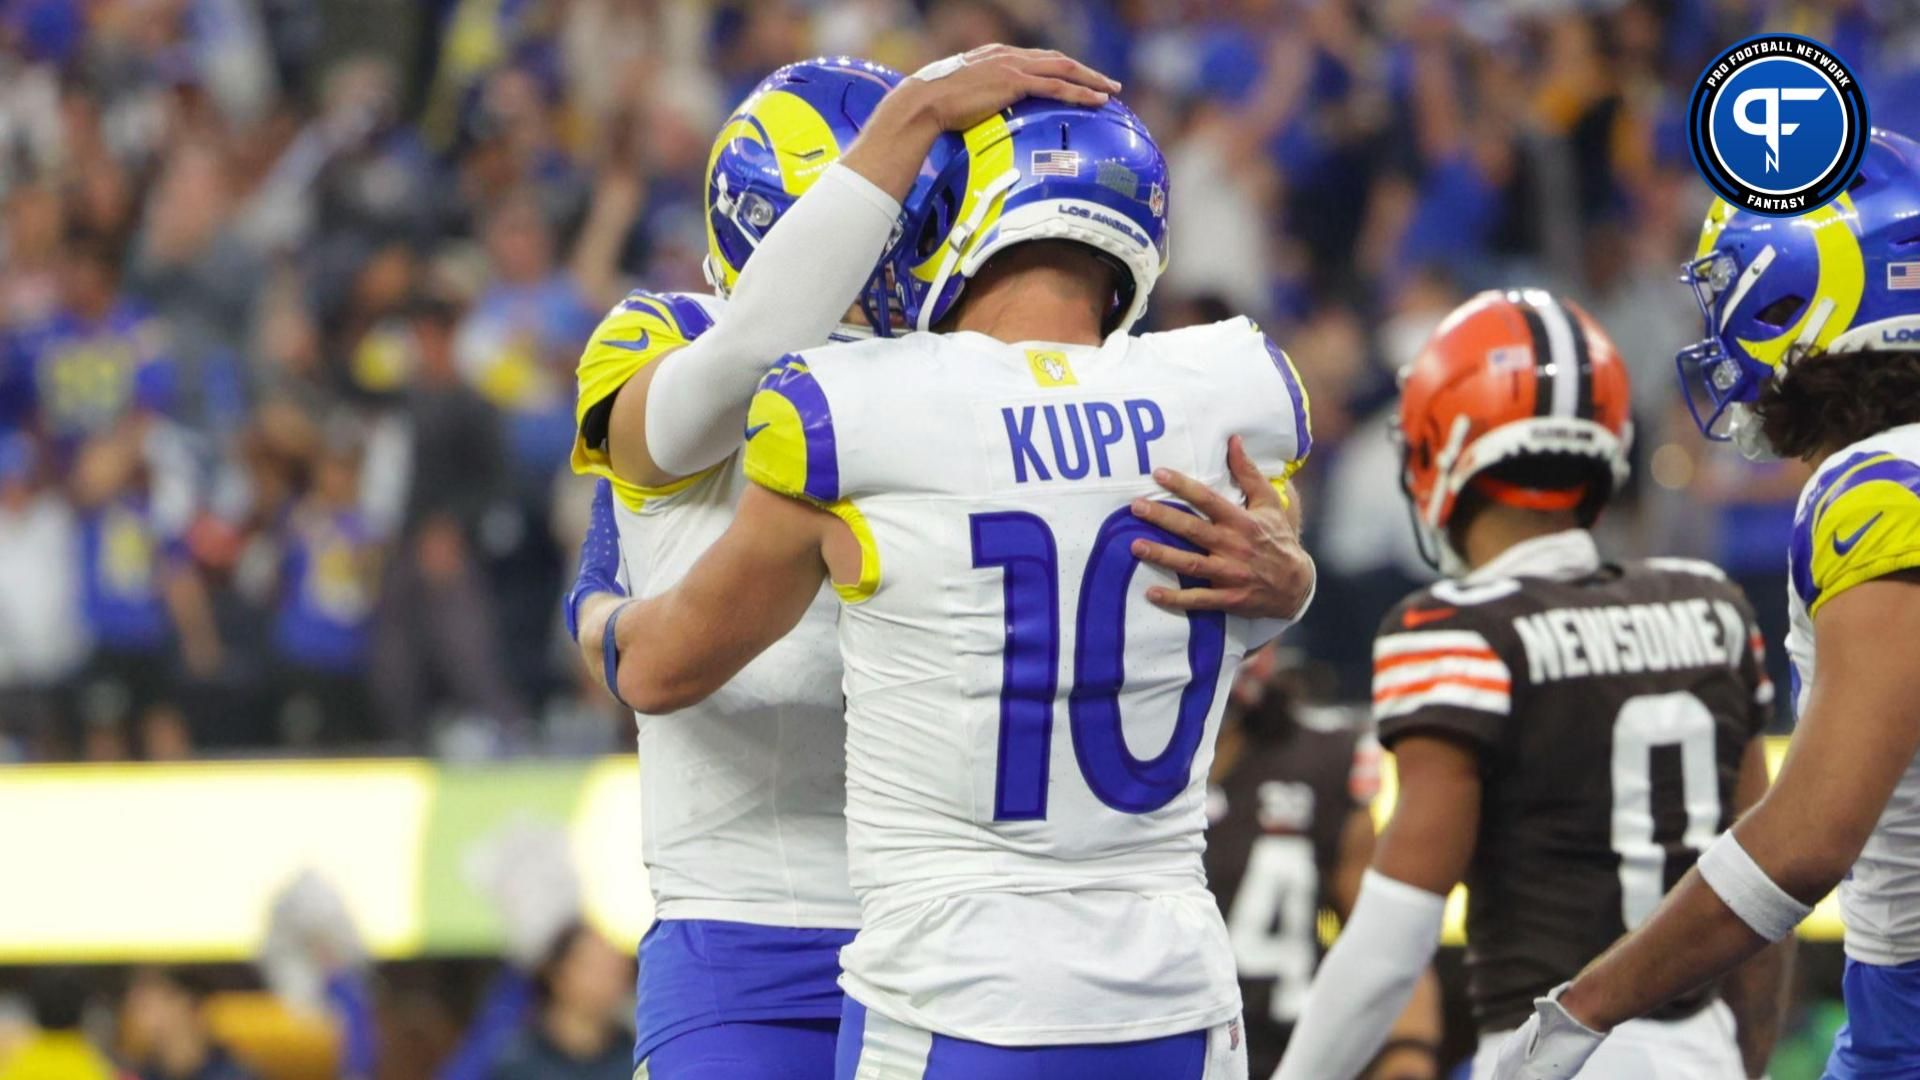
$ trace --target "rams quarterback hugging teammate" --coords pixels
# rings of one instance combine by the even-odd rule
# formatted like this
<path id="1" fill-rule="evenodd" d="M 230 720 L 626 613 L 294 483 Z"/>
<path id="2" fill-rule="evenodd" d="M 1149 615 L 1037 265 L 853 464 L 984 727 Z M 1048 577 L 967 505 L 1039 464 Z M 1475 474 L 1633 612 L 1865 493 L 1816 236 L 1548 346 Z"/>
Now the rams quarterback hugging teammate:
<path id="1" fill-rule="evenodd" d="M 1207 779 L 1219 722 L 1240 656 L 1279 633 L 1308 601 L 1312 566 L 1297 546 L 1283 488 L 1310 448 L 1306 398 L 1290 360 L 1245 318 L 1161 334 L 1129 335 L 1166 260 L 1167 164 L 1140 120 L 1114 100 L 1095 108 L 1031 98 L 938 145 L 908 206 L 890 273 L 910 335 L 798 351 L 765 376 L 747 414 L 743 492 L 732 524 L 669 591 L 619 608 L 613 622 L 619 691 L 643 713 L 676 715 L 719 691 L 807 618 L 826 583 L 839 598 L 838 647 L 845 669 L 848 856 L 861 925 L 840 955 L 845 993 L 835 1075 L 844 1078 L 1098 1077 L 1125 1080 L 1246 1076 L 1237 979 L 1225 926 L 1201 870 Z M 1215 509 L 1251 517 L 1287 551 L 1285 588 L 1207 590 L 1204 574 L 1140 571 L 1146 561 L 1205 555 L 1153 518 L 1160 479 L 1170 468 L 1201 478 L 1216 499 L 1237 484 L 1252 504 Z"/>
<path id="2" fill-rule="evenodd" d="M 1189 618 L 1152 608 L 1133 616 L 1164 637 L 1194 623 L 1195 671 L 1167 752 L 1137 762 L 1109 727 L 1107 772 L 1147 772 L 1151 791 L 1093 813 L 1078 799 L 1049 827 L 1029 805 L 1049 772 L 1077 768 L 1067 740 L 1048 740 L 1054 708 L 1076 684 L 1051 670 L 1061 646 L 1056 582 L 1015 551 L 1004 569 L 1023 612 L 1019 634 L 967 660 L 968 691 L 928 684 L 905 701 L 944 691 L 969 709 L 989 661 L 1008 653 L 1007 734 L 1023 743 L 1010 767 L 1007 825 L 1036 868 L 1028 888 L 1068 893 L 1092 880 L 1112 912 L 1047 903 L 1049 942 L 1080 941 L 1076 963 L 1110 965 L 1108 916 L 1138 921 L 1120 1006 L 1100 1009 L 1066 969 L 1043 994 L 1016 985 L 1037 963 L 1011 939 L 962 935 L 983 950 L 971 965 L 910 955 L 922 927 L 892 931 L 874 915 L 874 874 L 964 865 L 935 843 L 911 859 L 848 858 L 841 662 L 833 598 L 914 605 L 933 639 L 969 624 L 916 567 L 915 546 L 868 497 L 908 467 L 924 482 L 959 482 L 986 457 L 957 446 L 935 453 L 944 418 L 924 364 L 908 360 L 824 392 L 809 355 L 783 361 L 754 396 L 766 366 L 792 350 L 931 326 L 981 274 L 997 269 L 1006 288 L 973 288 L 986 301 L 1054 280 L 1090 301 L 1091 328 L 1054 314 L 1029 325 L 1058 350 L 1029 350 L 1017 369 L 1036 400 L 1007 423 L 1017 466 L 1037 480 L 1078 481 L 1123 515 L 1154 462 L 1198 471 L 1201 448 L 1220 474 L 1228 429 L 1195 434 L 1172 404 L 1197 401 L 1204 384 L 1156 399 L 1148 394 L 1221 345 L 1239 351 L 1233 376 L 1259 384 L 1239 422 L 1265 465 L 1283 476 L 1307 451 L 1305 402 L 1289 363 L 1243 320 L 1186 349 L 1132 350 L 1127 335 L 1164 260 L 1165 164 L 1132 115 L 1105 101 L 1118 85 L 1058 54 L 993 46 L 938 63 L 905 80 L 866 61 L 820 60 L 776 71 L 734 114 L 715 143 L 708 189 L 711 297 L 635 293 L 606 317 L 582 359 L 575 468 L 604 478 L 567 616 L 587 659 L 639 711 L 646 856 L 659 919 L 641 945 L 636 1076 L 822 1080 L 861 1054 L 862 1077 L 881 1067 L 889 1015 L 927 1039 L 976 1032 L 1016 1043 L 1092 1043 L 1097 1071 L 1166 1032 L 1176 1033 L 1138 1075 L 1163 1076 L 1166 1062 L 1230 1063 L 1241 1050 L 1231 960 L 1206 952 L 1219 930 L 1198 874 L 1198 826 L 1218 679 L 1229 678 L 1244 636 L 1275 633 L 1303 607 L 1313 579 L 1281 497 L 1243 452 L 1234 459 L 1251 508 L 1218 499 L 1209 513 L 1230 523 L 1208 535 L 1254 565 L 1219 588 L 1199 575 L 1149 593 L 1173 610 L 1202 605 L 1241 613 L 1230 654 L 1219 610 Z M 701 591 L 746 538 L 794 542 L 820 534 L 812 515 L 835 524 L 835 589 L 824 590 L 818 552 Z M 873 1020 L 843 1001 L 840 950 L 852 941 L 881 987 L 904 971 L 954 984 L 929 1018 L 900 1004 L 922 995 L 877 994 Z M 1075 378 L 1104 382 L 1108 359 L 1179 352 L 1137 395 L 1082 401 Z M 1132 601 L 1130 540 L 1160 535 L 1142 524 L 1101 532 L 1101 603 Z M 925 754 L 905 781 L 933 793 L 975 780 L 950 754 Z M 1084 681 L 1119 698 L 1121 640 L 1086 646 L 1103 665 Z M 1102 817 L 1161 808 L 1150 836 L 1102 834 Z M 936 1075 L 992 1075 L 984 1064 L 929 1047 Z M 1113 849 L 1133 855 L 1086 879 L 1068 859 Z M 1135 544 L 1147 560 L 1188 554 L 1171 535 Z M 697 652 L 720 629 L 754 630 L 715 657 Z M 973 566 L 974 591 L 997 591 L 1001 563 Z M 848 657 L 912 656 L 909 637 L 889 642 Z M 1072 274 L 1017 274 L 1035 253 Z M 1013 932 L 1021 910 L 981 907 Z M 999 992 L 965 994 L 958 987 L 998 977 Z M 1175 673 L 1152 671 L 1139 683 L 1158 693 Z M 966 895 L 971 878 L 929 875 Z M 1129 906 L 1128 881 L 1155 888 Z M 1073 461 L 1058 450 L 1070 425 Z M 1118 608 L 1097 624 L 1118 632 Z M 1111 348 L 1084 353 L 1110 331 Z"/>

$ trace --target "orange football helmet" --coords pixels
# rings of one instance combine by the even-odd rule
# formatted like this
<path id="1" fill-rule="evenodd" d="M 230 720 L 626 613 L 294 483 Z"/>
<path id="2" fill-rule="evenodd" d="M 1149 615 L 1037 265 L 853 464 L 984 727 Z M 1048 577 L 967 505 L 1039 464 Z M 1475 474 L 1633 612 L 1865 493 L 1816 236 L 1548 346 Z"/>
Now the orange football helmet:
<path id="1" fill-rule="evenodd" d="M 1539 288 L 1483 292 L 1448 314 L 1414 362 L 1401 372 L 1401 406 L 1396 435 L 1402 447 L 1402 484 L 1410 503 L 1424 556 L 1450 574 L 1464 569 L 1464 558 L 1451 547 L 1448 526 L 1466 489 L 1490 501 L 1537 510 L 1575 510 L 1582 525 L 1589 525 L 1628 476 L 1632 431 L 1628 374 L 1611 339 L 1582 309 Z"/>

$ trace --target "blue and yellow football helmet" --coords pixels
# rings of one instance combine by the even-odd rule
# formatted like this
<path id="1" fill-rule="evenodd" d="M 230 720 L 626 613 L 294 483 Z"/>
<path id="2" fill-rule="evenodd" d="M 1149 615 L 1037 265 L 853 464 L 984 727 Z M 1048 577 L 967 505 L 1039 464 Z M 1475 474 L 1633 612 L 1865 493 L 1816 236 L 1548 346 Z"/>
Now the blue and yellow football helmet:
<path id="1" fill-rule="evenodd" d="M 903 236 L 891 259 L 895 290 L 910 327 L 927 331 L 953 307 L 968 280 L 996 253 L 1021 242 L 1051 239 L 1074 241 L 1093 247 L 1125 270 L 1106 330 L 1129 328 L 1143 314 L 1150 291 L 1168 259 L 1168 169 L 1163 155 L 1139 118 L 1115 99 L 1096 109 L 1031 97 L 959 135 L 942 137 L 905 208 Z"/>
<path id="2" fill-rule="evenodd" d="M 823 57 L 782 66 L 761 82 L 733 112 L 715 139 L 707 170 L 706 198 L 708 249 L 704 270 L 710 285 L 723 297 L 729 294 L 751 254 L 780 217 L 848 149 L 882 98 L 902 80 L 900 74 L 880 64 L 848 57 Z M 891 324 L 883 275 L 879 269 L 860 301 L 875 330 L 885 333 Z"/>
<path id="3" fill-rule="evenodd" d="M 1705 338 L 1679 352 L 1676 359 L 1682 386 L 1695 421 L 1709 438 L 1735 441 L 1749 457 L 1766 454 L 1749 409 L 1764 383 L 1807 354 L 1875 349 L 1920 349 L 1920 144 L 1893 132 L 1874 130 L 1857 175 L 1846 192 L 1818 210 L 1793 218 L 1759 216 L 1717 199 L 1707 216 L 1694 260 L 1683 268 L 1682 280 L 1692 286 L 1705 320 Z"/>

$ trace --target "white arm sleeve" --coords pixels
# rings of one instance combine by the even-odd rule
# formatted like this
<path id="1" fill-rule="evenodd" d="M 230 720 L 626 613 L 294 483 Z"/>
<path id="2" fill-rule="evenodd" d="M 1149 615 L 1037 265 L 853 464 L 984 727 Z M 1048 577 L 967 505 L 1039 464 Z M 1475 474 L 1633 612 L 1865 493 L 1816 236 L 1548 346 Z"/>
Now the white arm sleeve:
<path id="1" fill-rule="evenodd" d="M 890 238 L 901 208 L 897 202 L 859 174 L 836 162 L 777 222 L 742 270 L 725 310 L 706 333 L 662 359 L 648 391 L 645 434 L 648 453 L 659 468 L 674 475 L 690 475 L 723 460 L 740 444 L 746 411 L 759 379 L 783 354 L 823 344 L 869 279 Z"/>
<path id="2" fill-rule="evenodd" d="M 1446 898 L 1368 869 L 1351 916 L 1316 973 L 1305 1007 L 1273 1080 L 1351 1080 L 1374 1058 L 1404 1008 L 1437 947 Z"/>

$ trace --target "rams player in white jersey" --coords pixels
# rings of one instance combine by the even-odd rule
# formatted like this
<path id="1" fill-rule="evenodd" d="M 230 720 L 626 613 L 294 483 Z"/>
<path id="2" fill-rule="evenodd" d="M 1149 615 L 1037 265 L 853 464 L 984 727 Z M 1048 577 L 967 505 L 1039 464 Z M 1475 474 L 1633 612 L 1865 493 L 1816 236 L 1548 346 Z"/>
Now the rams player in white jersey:
<path id="1" fill-rule="evenodd" d="M 841 954 L 847 998 L 835 1075 L 842 1078 L 1098 1077 L 1102 1080 L 1244 1077 L 1246 1066 L 1232 948 L 1201 868 L 1206 788 L 1215 735 L 1239 658 L 1297 616 L 1311 590 L 1311 562 L 1292 546 L 1293 585 L 1256 619 L 1154 606 L 1176 577 L 1142 567 L 1137 553 L 1185 545 L 1138 515 L 1160 493 L 1155 476 L 1176 468 L 1224 491 L 1230 445 L 1282 485 L 1310 449 L 1305 395 L 1288 358 L 1246 319 L 1130 337 L 1166 255 L 1167 166 L 1142 124 L 1116 101 L 1094 110 L 1029 99 L 937 148 L 909 214 L 893 272 L 914 328 L 945 331 L 802 351 L 769 371 L 747 417 L 745 471 L 751 481 L 732 526 L 672 591 L 624 608 L 615 627 L 620 691 L 643 712 L 668 712 L 702 699 L 805 618 L 823 581 L 840 595 L 839 645 L 845 667 L 849 860 L 862 928 Z M 1287 529 L 1279 490 L 1240 474 L 1260 513 Z"/>
<path id="2" fill-rule="evenodd" d="M 1915 649 L 1920 647 L 1920 143 L 1875 130 L 1855 181 L 1833 203 L 1793 219 L 1763 218 L 1716 203 L 1688 272 L 1707 320 L 1707 339 L 1679 355 L 1682 374 L 1703 430 L 1752 451 L 1800 458 L 1817 464 L 1799 502 L 1789 555 L 1791 624 L 1788 640 L 1798 721 L 1788 756 L 1771 791 L 1706 852 L 1653 916 L 1569 983 L 1537 1002 L 1535 1016 L 1503 1046 L 1497 1078 L 1573 1077 L 1612 1028 L 1721 973 L 1794 929 L 1815 902 L 1838 884 L 1845 923 L 1847 1026 L 1838 1034 L 1825 1075 L 1833 1080 L 1920 1077 L 1920 693 L 1916 693 Z"/>
<path id="3" fill-rule="evenodd" d="M 574 468 L 610 483 L 617 538 L 597 529 L 585 555 L 604 565 L 617 542 L 620 575 L 636 597 L 669 588 L 723 530 L 745 485 L 736 453 L 749 398 L 765 365 L 788 350 L 892 328 L 885 297 L 870 287 L 908 191 L 937 135 L 969 126 L 1030 92 L 1095 105 L 1118 85 L 1057 53 L 992 46 L 934 65 L 907 81 L 877 65 L 845 59 L 794 64 L 773 74 L 743 103 L 721 132 L 709 168 L 709 278 L 727 305 L 705 297 L 637 292 L 618 304 L 597 328 L 580 362 Z M 859 920 L 846 875 L 842 707 L 830 597 L 795 619 L 793 632 L 700 705 L 640 723 L 644 851 L 658 920 L 641 945 L 635 1075 L 671 1080 L 819 1080 L 829 1074 L 840 1003 L 836 954 Z M 584 649 L 597 650 L 620 598 L 602 572 L 569 597 L 568 614 Z M 833 329 L 850 309 L 868 325 Z"/>

